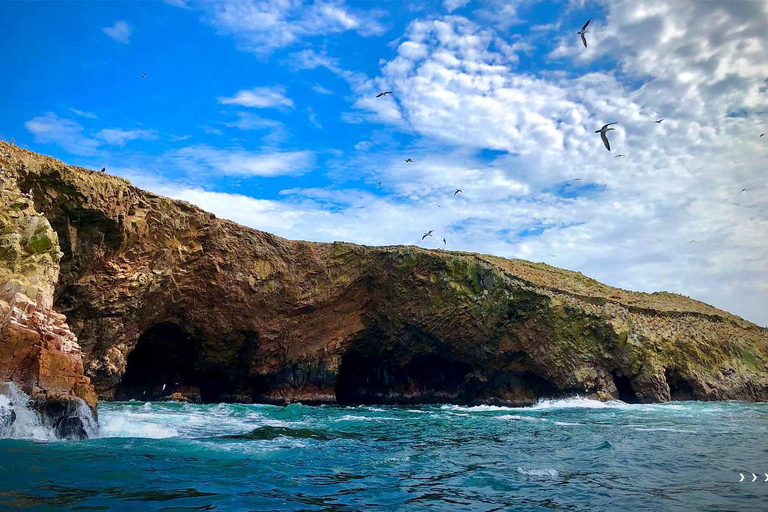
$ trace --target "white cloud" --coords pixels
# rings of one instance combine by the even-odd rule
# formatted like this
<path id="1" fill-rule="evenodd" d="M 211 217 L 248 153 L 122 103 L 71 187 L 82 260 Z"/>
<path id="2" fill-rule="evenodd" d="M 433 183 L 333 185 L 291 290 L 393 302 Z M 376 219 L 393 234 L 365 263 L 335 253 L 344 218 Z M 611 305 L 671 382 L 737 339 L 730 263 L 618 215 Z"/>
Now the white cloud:
<path id="1" fill-rule="evenodd" d="M 309 151 L 282 152 L 274 151 L 251 152 L 238 148 L 224 149 L 216 148 L 206 145 L 196 145 L 182 148 L 173 152 L 170 156 L 175 163 L 187 172 L 195 174 L 214 174 L 218 175 L 252 177 L 256 176 L 269 177 L 284 175 L 299 175 L 310 169 L 314 164 L 314 154 Z"/>
<path id="2" fill-rule="evenodd" d="M 99 142 L 83 134 L 84 128 L 78 123 L 68 119 L 60 118 L 53 113 L 48 113 L 43 116 L 38 116 L 26 122 L 25 126 L 34 136 L 36 141 L 42 143 L 56 143 L 70 153 L 81 155 L 92 155 L 96 153 Z"/>
<path id="3" fill-rule="evenodd" d="M 156 138 L 156 134 L 154 130 L 135 130 L 113 129 L 103 129 L 95 134 L 96 138 L 103 140 L 106 144 L 118 146 L 124 146 L 126 142 L 137 139 L 151 140 Z"/>
<path id="4" fill-rule="evenodd" d="M 293 101 L 286 96 L 285 88 L 281 86 L 276 86 L 272 87 L 258 87 L 248 90 L 240 90 L 232 97 L 219 97 L 218 101 L 223 104 L 232 104 L 255 108 L 288 107 L 293 107 Z"/>
<path id="5" fill-rule="evenodd" d="M 208 12 L 208 20 L 221 32 L 234 36 L 240 49 L 263 55 L 271 53 L 273 50 L 295 44 L 306 38 L 350 31 L 355 31 L 363 36 L 382 35 L 385 28 L 378 22 L 378 12 L 352 9 L 339 1 L 324 1 L 306 2 L 299 0 L 280 0 L 269 2 L 254 0 L 223 0 L 219 2 L 200 2 L 199 5 Z"/>
<path id="6" fill-rule="evenodd" d="M 316 128 L 321 129 L 323 128 L 322 124 L 318 121 L 317 116 L 317 115 L 311 107 L 307 107 L 308 118 L 311 124 Z"/>
<path id="7" fill-rule="evenodd" d="M 238 120 L 224 124 L 225 126 L 235 128 L 246 131 L 250 131 L 255 130 L 268 132 L 262 139 L 265 143 L 274 144 L 284 141 L 288 136 L 288 129 L 284 124 L 278 121 L 261 117 L 249 112 L 237 112 Z"/>
<path id="8" fill-rule="evenodd" d="M 38 116 L 26 122 L 25 127 L 34 135 L 37 142 L 57 144 L 70 153 L 80 155 L 96 155 L 102 145 L 122 146 L 129 141 L 137 139 L 151 140 L 156 138 L 156 132 L 152 130 L 128 130 L 117 128 L 103 129 L 97 132 L 88 134 L 80 124 L 72 120 L 58 117 L 55 113 L 50 112 L 42 116 Z"/>
<path id="9" fill-rule="evenodd" d="M 102 29 L 104 33 L 116 41 L 126 45 L 130 42 L 129 40 L 132 30 L 128 23 L 120 20 L 116 21 L 112 27 L 105 27 Z"/>
<path id="10" fill-rule="evenodd" d="M 459 9 L 467 5 L 471 0 L 443 0 L 443 5 L 446 10 L 450 13 L 457 9 Z"/>
<path id="11" fill-rule="evenodd" d="M 319 84 L 316 84 L 312 86 L 312 88 L 316 93 L 324 95 L 329 95 L 333 94 L 333 91 L 324 87 Z"/>
<path id="12" fill-rule="evenodd" d="M 97 117 L 94 113 L 86 111 L 79 110 L 74 108 L 70 108 L 69 110 L 79 116 L 91 119 L 97 119 Z"/>

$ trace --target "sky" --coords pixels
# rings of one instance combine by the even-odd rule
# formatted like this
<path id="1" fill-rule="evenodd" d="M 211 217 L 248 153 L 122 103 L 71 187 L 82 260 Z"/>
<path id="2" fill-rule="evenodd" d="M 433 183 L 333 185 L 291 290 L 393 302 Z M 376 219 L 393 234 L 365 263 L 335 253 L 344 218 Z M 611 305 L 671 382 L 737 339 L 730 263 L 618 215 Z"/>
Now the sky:
<path id="1" fill-rule="evenodd" d="M 221 217 L 292 239 L 377 245 L 411 244 L 429 248 L 479 252 L 546 263 L 578 271 L 613 286 L 640 291 L 671 291 L 702 300 L 763 325 L 768 324 L 768 158 L 768 100 L 768 1 L 535 0 L 347 1 L 170 0 L 163 2 L 0 2 L 0 49 L 4 70 L 0 86 L 0 138 L 78 166 L 107 170 L 153 192 L 189 201 Z M 618 122 L 608 134 L 612 151 L 606 150 L 595 130 L 610 122 Z M 586 49 L 576 33 L 589 18 Z"/>

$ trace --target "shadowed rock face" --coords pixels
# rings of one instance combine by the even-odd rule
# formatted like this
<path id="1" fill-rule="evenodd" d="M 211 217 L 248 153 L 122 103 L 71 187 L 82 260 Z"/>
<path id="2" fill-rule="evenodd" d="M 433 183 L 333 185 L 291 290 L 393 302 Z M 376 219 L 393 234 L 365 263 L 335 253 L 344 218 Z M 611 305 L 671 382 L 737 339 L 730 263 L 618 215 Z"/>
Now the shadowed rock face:
<path id="1" fill-rule="evenodd" d="M 158 398 L 177 393 L 192 400 L 327 403 L 410 403 L 435 402 L 529 404 L 539 398 L 583 394 L 602 399 L 653 402 L 672 398 L 765 400 L 768 396 L 768 341 L 758 326 L 698 301 L 668 293 L 642 294 L 611 288 L 579 274 L 540 264 L 476 254 L 426 250 L 414 247 L 371 247 L 290 241 L 220 219 L 193 206 L 136 189 L 123 179 L 75 167 L 2 143 L 0 161 L 56 232 L 62 254 L 54 308 L 65 316 L 82 349 L 86 372 L 101 398 Z"/>

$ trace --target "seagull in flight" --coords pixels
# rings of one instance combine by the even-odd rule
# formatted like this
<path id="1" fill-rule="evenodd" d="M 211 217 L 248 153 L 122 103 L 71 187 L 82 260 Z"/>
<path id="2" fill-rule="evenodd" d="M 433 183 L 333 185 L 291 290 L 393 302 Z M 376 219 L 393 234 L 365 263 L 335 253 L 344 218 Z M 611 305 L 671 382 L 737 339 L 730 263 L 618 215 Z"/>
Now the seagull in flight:
<path id="1" fill-rule="evenodd" d="M 392 94 L 392 91 L 383 91 L 376 95 L 376 98 L 383 97 L 387 95 Z"/>
<path id="2" fill-rule="evenodd" d="M 585 48 L 587 48 L 587 41 L 585 37 L 585 35 L 588 31 L 586 29 L 592 20 L 590 19 L 583 25 L 582 29 L 578 32 L 577 32 L 581 37 L 581 39 Z"/>
<path id="3" fill-rule="evenodd" d="M 766 134 L 764 133 L 762 133 L 761 132 L 760 137 L 762 137 Z"/>
<path id="4" fill-rule="evenodd" d="M 623 154 L 617 154 L 619 155 L 614 156 L 614 158 L 618 158 L 626 156 Z"/>
<path id="5" fill-rule="evenodd" d="M 454 193 L 453 195 L 455 196 L 459 193 L 463 193 L 463 190 L 459 189 L 457 189 Z"/>
<path id="6" fill-rule="evenodd" d="M 664 119 L 665 118 L 660 118 L 662 119 L 659 119 L 653 122 L 656 124 L 661 124 Z"/>
<path id="7" fill-rule="evenodd" d="M 580 178 L 576 178 L 571 181 L 579 181 L 582 179 Z"/>
<path id="8" fill-rule="evenodd" d="M 143 74 L 142 74 L 141 78 L 144 79 L 145 79 L 147 75 L 145 74 L 147 73 Z"/>
<path id="9" fill-rule="evenodd" d="M 404 160 L 406 161 L 404 162 L 409 163 L 413 163 L 413 160 L 410 158 L 408 158 Z"/>
<path id="10" fill-rule="evenodd" d="M 689 244 L 696 243 L 696 240 L 691 240 L 690 239 Z"/>
<path id="11" fill-rule="evenodd" d="M 434 230 L 430 230 L 422 236 L 421 240 L 423 241 L 426 237 L 431 236 Z"/>
<path id="12" fill-rule="evenodd" d="M 741 191 L 741 193 L 743 193 L 747 191 L 746 187 L 745 189 L 744 187 Z"/>
<path id="13" fill-rule="evenodd" d="M 595 131 L 595 133 L 600 133 L 603 142 L 607 150 L 611 152 L 610 145 L 608 139 L 606 135 L 608 130 L 609 131 L 615 130 L 615 128 L 609 128 L 611 125 L 618 124 L 618 122 L 612 122 L 614 123 L 609 123 L 605 125 L 599 130 Z"/>

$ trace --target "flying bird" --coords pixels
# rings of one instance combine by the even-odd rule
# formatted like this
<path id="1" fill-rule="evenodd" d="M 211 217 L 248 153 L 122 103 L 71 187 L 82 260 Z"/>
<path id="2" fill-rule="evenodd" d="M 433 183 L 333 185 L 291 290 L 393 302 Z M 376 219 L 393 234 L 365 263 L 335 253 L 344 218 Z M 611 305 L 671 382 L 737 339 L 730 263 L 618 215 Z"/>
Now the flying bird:
<path id="1" fill-rule="evenodd" d="M 428 236 L 432 236 L 433 230 L 429 230 L 428 232 L 423 235 L 421 239 L 422 241 Z"/>
<path id="2" fill-rule="evenodd" d="M 744 187 L 741 191 L 741 193 L 743 193 L 747 191 L 746 187 L 745 189 Z"/>
<path id="3" fill-rule="evenodd" d="M 690 239 L 689 244 L 696 243 L 696 240 L 691 240 Z"/>
<path id="4" fill-rule="evenodd" d="M 378 184 L 378 186 L 381 186 L 382 182 L 383 181 L 379 181 Z"/>
<path id="5" fill-rule="evenodd" d="M 463 190 L 459 189 L 457 189 L 454 193 L 453 195 L 455 196 L 459 193 L 463 193 Z"/>
<path id="6" fill-rule="evenodd" d="M 441 239 L 443 240 L 444 245 L 447 245 L 446 239 L 445 238 Z"/>
<path id="7" fill-rule="evenodd" d="M 436 203 L 435 203 L 438 208 L 441 208 L 441 205 Z"/>
<path id="8" fill-rule="evenodd" d="M 406 161 L 404 162 L 409 163 L 413 163 L 413 160 L 410 158 L 408 158 L 404 160 Z"/>
<path id="9" fill-rule="evenodd" d="M 654 122 L 654 123 L 659 124 L 661 124 L 664 119 L 665 118 L 660 118 L 662 119 L 659 119 L 655 121 Z"/>
<path id="10" fill-rule="evenodd" d="M 106 167 L 103 167 L 100 172 L 102 173 L 106 173 Z"/>
<path id="11" fill-rule="evenodd" d="M 623 154 L 619 154 L 617 155 L 613 158 L 618 158 L 626 156 Z"/>
<path id="12" fill-rule="evenodd" d="M 585 37 L 585 34 L 589 32 L 586 29 L 592 20 L 590 18 L 583 26 L 581 30 L 582 31 L 577 32 L 581 37 L 581 39 L 585 48 L 587 47 L 587 41 Z"/>
<path id="13" fill-rule="evenodd" d="M 166 384 L 163 384 L 162 390 L 164 391 L 166 388 Z"/>
<path id="14" fill-rule="evenodd" d="M 609 131 L 615 130 L 615 128 L 609 128 L 610 125 L 618 124 L 618 122 L 612 122 L 614 123 L 609 123 L 605 125 L 599 130 L 595 131 L 595 133 L 601 133 L 601 138 L 607 150 L 611 152 L 610 145 L 608 139 L 606 135 L 608 130 Z"/>
<path id="15" fill-rule="evenodd" d="M 582 179 L 580 178 L 576 178 L 571 181 L 579 181 Z"/>
<path id="16" fill-rule="evenodd" d="M 760 137 L 762 137 L 766 134 L 764 133 L 762 133 L 761 132 Z"/>
<path id="17" fill-rule="evenodd" d="M 383 91 L 385 92 L 381 92 L 375 96 L 377 97 L 375 98 L 383 97 L 389 94 L 392 94 L 392 91 Z"/>
<path id="18" fill-rule="evenodd" d="M 145 79 L 147 75 L 146 74 L 142 74 L 141 78 L 144 79 Z"/>

